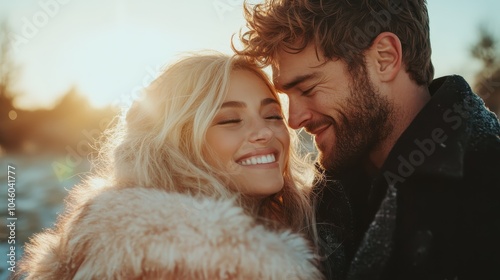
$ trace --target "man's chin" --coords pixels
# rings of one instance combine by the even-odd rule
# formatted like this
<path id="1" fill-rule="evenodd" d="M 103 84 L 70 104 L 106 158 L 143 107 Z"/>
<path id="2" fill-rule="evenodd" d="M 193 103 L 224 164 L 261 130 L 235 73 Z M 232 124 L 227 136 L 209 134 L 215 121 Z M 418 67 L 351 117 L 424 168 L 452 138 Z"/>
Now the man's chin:
<path id="1" fill-rule="evenodd" d="M 341 177 L 349 173 L 352 168 L 356 168 L 356 163 L 359 163 L 359 161 L 352 160 L 342 160 L 337 156 L 333 155 L 332 153 L 328 154 L 320 152 L 319 155 L 318 160 L 320 167 L 326 171 L 329 175 L 336 178 Z"/>
<path id="2" fill-rule="evenodd" d="M 330 155 L 324 153 L 320 151 L 319 153 L 318 160 L 320 167 L 326 170 L 330 170 L 335 168 L 337 167 L 335 162 L 331 159 L 333 159 L 333 155 L 330 154 Z"/>

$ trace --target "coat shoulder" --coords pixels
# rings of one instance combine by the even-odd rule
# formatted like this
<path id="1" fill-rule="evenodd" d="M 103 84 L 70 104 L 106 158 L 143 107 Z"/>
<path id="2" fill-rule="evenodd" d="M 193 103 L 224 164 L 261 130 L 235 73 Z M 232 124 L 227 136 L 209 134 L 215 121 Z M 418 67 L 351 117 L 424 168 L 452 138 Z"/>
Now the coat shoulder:
<path id="1" fill-rule="evenodd" d="M 187 195 L 143 188 L 131 188 L 102 192 L 68 215 L 66 225 L 55 230 L 49 230 L 35 237 L 28 247 L 28 275 L 33 276 L 48 276 L 47 279 L 136 278 L 144 279 L 162 277 L 174 277 L 184 279 L 283 279 L 286 275 L 300 279 L 311 279 L 320 278 L 313 255 L 306 240 L 300 236 L 289 232 L 272 232 L 259 225 L 231 200 L 219 200 L 211 198 L 197 198 Z"/>

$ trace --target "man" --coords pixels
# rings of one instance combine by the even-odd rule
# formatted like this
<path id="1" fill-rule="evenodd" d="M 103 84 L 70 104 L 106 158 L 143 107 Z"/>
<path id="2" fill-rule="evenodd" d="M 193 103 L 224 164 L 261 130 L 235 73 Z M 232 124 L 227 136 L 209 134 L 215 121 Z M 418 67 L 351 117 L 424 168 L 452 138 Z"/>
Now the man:
<path id="1" fill-rule="evenodd" d="M 314 136 L 319 153 L 319 163 L 325 170 L 328 180 L 319 183 L 318 229 L 320 242 L 325 252 L 324 270 L 330 279 L 500 279 L 500 124 L 461 76 L 450 76 L 433 80 L 428 14 L 425 0 L 330 0 L 270 0 L 246 9 L 248 31 L 242 35 L 243 49 L 236 52 L 249 56 L 262 65 L 271 65 L 276 87 L 290 98 L 288 124 L 295 129 L 303 128 Z"/>

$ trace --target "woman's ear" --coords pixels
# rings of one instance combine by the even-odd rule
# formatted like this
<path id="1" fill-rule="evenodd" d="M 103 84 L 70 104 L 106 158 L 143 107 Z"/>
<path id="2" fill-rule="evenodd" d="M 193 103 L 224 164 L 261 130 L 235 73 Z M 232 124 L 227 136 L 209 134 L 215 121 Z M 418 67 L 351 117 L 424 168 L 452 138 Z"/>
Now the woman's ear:
<path id="1" fill-rule="evenodd" d="M 401 69 L 402 65 L 402 49 L 401 42 L 395 34 L 390 32 L 383 32 L 376 37 L 368 51 L 369 60 L 374 67 L 374 72 L 382 82 L 388 82 L 393 80 Z"/>

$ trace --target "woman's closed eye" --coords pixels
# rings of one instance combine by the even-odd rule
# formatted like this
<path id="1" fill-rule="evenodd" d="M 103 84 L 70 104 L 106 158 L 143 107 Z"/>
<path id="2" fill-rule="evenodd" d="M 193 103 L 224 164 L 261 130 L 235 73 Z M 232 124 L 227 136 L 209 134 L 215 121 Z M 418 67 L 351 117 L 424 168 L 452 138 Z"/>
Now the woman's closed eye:
<path id="1" fill-rule="evenodd" d="M 242 119 L 238 119 L 234 118 L 236 119 L 224 119 L 217 122 L 218 125 L 233 124 L 239 123 L 243 120 Z"/>
<path id="2" fill-rule="evenodd" d="M 274 115 L 272 115 L 265 118 L 265 119 L 272 120 L 282 120 L 284 119 L 282 115 L 278 114 Z"/>

